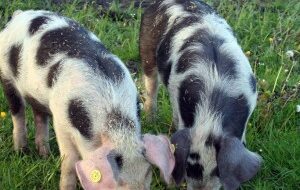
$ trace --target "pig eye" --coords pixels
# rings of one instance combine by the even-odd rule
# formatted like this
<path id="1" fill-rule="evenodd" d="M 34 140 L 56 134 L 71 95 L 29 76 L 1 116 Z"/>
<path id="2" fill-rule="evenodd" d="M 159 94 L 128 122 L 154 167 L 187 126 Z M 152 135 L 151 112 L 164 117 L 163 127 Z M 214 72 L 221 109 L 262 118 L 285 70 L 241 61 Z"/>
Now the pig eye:
<path id="1" fill-rule="evenodd" d="M 118 154 L 117 156 L 116 154 L 115 160 L 119 169 L 121 169 L 123 165 L 123 159 L 122 155 Z"/>

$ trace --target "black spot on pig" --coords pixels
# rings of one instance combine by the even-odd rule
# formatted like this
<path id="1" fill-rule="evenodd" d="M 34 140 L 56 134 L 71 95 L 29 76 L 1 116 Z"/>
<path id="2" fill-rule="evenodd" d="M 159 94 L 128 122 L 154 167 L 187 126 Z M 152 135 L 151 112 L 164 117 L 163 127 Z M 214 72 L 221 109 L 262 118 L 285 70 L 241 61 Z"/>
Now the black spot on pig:
<path id="1" fill-rule="evenodd" d="M 141 116 L 141 109 L 140 102 L 141 104 L 140 98 L 141 97 L 137 96 L 137 116 L 139 120 Z"/>
<path id="2" fill-rule="evenodd" d="M 205 146 L 208 147 L 213 147 L 214 145 L 218 140 L 218 138 L 212 134 L 209 134 L 209 135 L 206 140 L 205 142 Z"/>
<path id="3" fill-rule="evenodd" d="M 57 79 L 61 71 L 60 70 L 61 63 L 59 62 L 56 63 L 50 67 L 47 79 L 47 85 L 50 89 L 53 86 Z"/>
<path id="4" fill-rule="evenodd" d="M 201 55 L 197 54 L 200 53 L 196 50 L 186 50 L 180 57 L 177 64 L 176 72 L 179 73 L 183 73 L 190 68 L 191 68 L 196 61 L 200 59 L 199 58 L 201 59 Z"/>
<path id="5" fill-rule="evenodd" d="M 198 161 L 200 160 L 200 155 L 197 153 L 193 152 L 189 154 L 189 157 L 191 160 Z"/>
<path id="6" fill-rule="evenodd" d="M 182 119 L 183 119 L 186 128 L 187 127 L 192 127 L 194 123 L 194 116 L 196 108 L 197 105 L 201 104 L 201 93 L 203 93 L 205 89 L 205 85 L 204 82 L 194 75 L 191 75 L 186 78 L 181 84 L 180 88 L 179 89 L 179 107 Z"/>
<path id="7" fill-rule="evenodd" d="M 82 27 L 77 23 L 71 20 L 67 20 L 70 26 L 55 29 L 47 32 L 42 36 L 40 41 L 40 45 L 37 52 L 36 57 L 38 65 L 44 66 L 48 63 L 52 56 L 58 53 L 65 53 L 68 57 L 81 59 L 84 62 L 96 72 L 103 74 L 107 78 L 115 82 L 121 81 L 125 74 L 122 68 L 107 50 L 101 43 L 91 39 L 89 35 L 89 32 Z"/>
<path id="8" fill-rule="evenodd" d="M 13 115 L 17 114 L 24 105 L 22 100 L 20 94 L 11 82 L 11 81 L 4 79 L 0 76 L 0 81 L 2 84 L 4 93 L 8 101 L 8 103 L 10 110 L 12 114 Z"/>
<path id="9" fill-rule="evenodd" d="M 200 164 L 199 163 L 191 164 L 188 160 L 187 165 L 186 171 L 187 177 L 198 180 L 202 180 L 203 178 L 203 173 L 204 167 Z"/>
<path id="10" fill-rule="evenodd" d="M 215 167 L 210 174 L 211 177 L 219 177 L 219 171 L 218 167 Z"/>
<path id="11" fill-rule="evenodd" d="M 182 181 L 183 180 L 186 169 L 187 161 L 189 153 L 192 140 L 191 139 L 190 131 L 188 128 L 184 128 L 184 129 L 179 130 L 172 135 L 171 139 L 171 143 L 175 145 L 176 147 L 174 154 L 175 160 L 175 165 L 174 169 L 172 173 L 173 178 L 177 185 L 179 185 Z"/>
<path id="12" fill-rule="evenodd" d="M 218 88 L 215 88 L 212 93 L 210 97 L 210 106 L 212 110 L 213 111 L 222 116 L 222 125 L 223 131 L 227 134 L 229 134 L 241 139 L 245 126 L 247 120 L 250 113 L 249 111 L 250 109 L 248 103 L 247 98 L 242 94 L 236 97 L 232 97 L 226 94 L 225 92 Z"/>
<path id="13" fill-rule="evenodd" d="M 182 46 L 180 51 L 191 52 L 196 52 L 192 56 L 188 61 L 193 60 L 197 58 L 199 65 L 204 63 L 209 65 L 212 67 L 217 69 L 218 73 L 222 76 L 236 78 L 237 72 L 235 68 L 236 62 L 231 56 L 230 54 L 222 52 L 220 48 L 225 42 L 225 40 L 219 37 L 213 35 L 206 29 L 200 29 L 187 39 L 185 43 Z M 198 46 L 200 47 L 194 50 L 187 50 L 193 46 Z M 186 66 L 181 68 L 189 67 L 191 63 L 187 62 L 187 63 L 183 62 L 185 63 L 180 65 L 188 65 Z M 176 70 L 180 71 L 179 69 Z"/>
<path id="14" fill-rule="evenodd" d="M 249 80 L 251 88 L 254 94 L 256 91 L 256 80 L 254 76 L 252 75 L 250 75 L 250 79 Z"/>
<path id="15" fill-rule="evenodd" d="M 199 18 L 197 17 L 192 17 L 193 16 L 189 17 L 183 18 L 179 21 L 175 22 L 171 29 L 164 35 L 160 44 L 158 48 L 157 55 L 157 62 L 163 64 L 167 62 L 170 56 L 171 50 L 172 41 L 174 36 L 181 30 L 188 26 L 193 24 L 194 23 L 199 22 Z"/>
<path id="16" fill-rule="evenodd" d="M 167 62 L 169 63 L 164 63 L 164 65 L 160 65 L 159 69 L 159 73 L 160 72 L 162 76 L 162 80 L 164 84 L 164 85 L 168 86 L 169 82 L 169 78 L 171 70 L 172 65 L 171 62 Z"/>
<path id="17" fill-rule="evenodd" d="M 157 56 L 156 63 L 157 61 L 158 70 L 163 76 L 163 81 L 165 85 L 168 85 L 169 75 L 170 77 L 171 67 L 172 63 L 169 60 L 171 52 L 171 45 L 173 38 L 178 32 L 186 27 L 186 26 L 191 25 L 194 23 L 199 22 L 199 18 L 198 17 L 190 16 L 192 17 L 187 17 L 182 19 L 176 23 L 174 25 L 162 39 L 157 51 Z"/>
<path id="18" fill-rule="evenodd" d="M 208 46 L 212 44 L 212 37 L 210 33 L 207 29 L 205 29 L 199 28 L 194 34 L 187 38 L 181 47 L 180 51 L 182 51 L 189 47 L 194 46 L 199 44 L 204 46 Z M 200 45 L 199 50 L 201 47 Z"/>
<path id="19" fill-rule="evenodd" d="M 106 125 L 108 128 L 113 129 L 118 129 L 120 127 L 125 127 L 129 129 L 134 129 L 135 127 L 135 125 L 134 121 L 129 118 L 125 115 L 121 113 L 118 109 L 114 109 L 109 113 L 107 114 Z"/>
<path id="20" fill-rule="evenodd" d="M 97 62 L 98 63 L 93 63 L 92 61 L 89 65 L 93 68 L 99 70 L 106 78 L 111 80 L 116 83 L 120 82 L 124 77 L 125 75 L 125 73 L 123 69 L 116 61 L 114 57 L 109 57 L 111 56 L 105 57 L 100 57 L 99 55 Z"/>
<path id="21" fill-rule="evenodd" d="M 236 78 L 237 76 L 237 72 L 235 68 L 236 62 L 231 56 L 231 55 L 219 52 L 220 51 L 216 51 L 216 49 L 214 49 L 214 53 L 216 62 L 215 62 L 218 73 L 222 76 L 233 78 Z"/>
<path id="22" fill-rule="evenodd" d="M 74 127 L 79 130 L 80 133 L 86 138 L 90 139 L 92 136 L 92 132 L 91 130 L 92 124 L 88 111 L 84 106 L 83 101 L 82 101 L 79 99 L 72 99 L 69 103 L 68 112 L 69 118 L 73 126 Z"/>
<path id="23" fill-rule="evenodd" d="M 45 24 L 50 20 L 49 17 L 44 16 L 40 16 L 35 18 L 31 21 L 31 23 L 29 27 L 29 31 L 30 35 L 34 35 L 41 27 L 41 26 Z"/>
<path id="24" fill-rule="evenodd" d="M 9 53 L 9 61 L 8 59 L 10 67 L 14 76 L 14 77 L 18 77 L 20 64 L 20 55 L 22 47 L 21 45 L 14 45 L 10 48 Z"/>

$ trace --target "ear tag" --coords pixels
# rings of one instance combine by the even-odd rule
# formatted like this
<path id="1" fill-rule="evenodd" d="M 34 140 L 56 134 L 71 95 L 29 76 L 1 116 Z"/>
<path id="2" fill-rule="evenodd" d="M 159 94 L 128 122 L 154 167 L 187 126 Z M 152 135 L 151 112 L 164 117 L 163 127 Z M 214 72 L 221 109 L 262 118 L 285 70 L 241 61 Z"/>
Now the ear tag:
<path id="1" fill-rule="evenodd" d="M 172 154 L 174 154 L 176 147 L 174 144 L 171 144 L 170 147 Z"/>
<path id="2" fill-rule="evenodd" d="M 100 170 L 94 169 L 96 170 L 92 170 L 90 176 L 90 180 L 95 183 L 98 183 L 101 179 L 102 176 Z"/>

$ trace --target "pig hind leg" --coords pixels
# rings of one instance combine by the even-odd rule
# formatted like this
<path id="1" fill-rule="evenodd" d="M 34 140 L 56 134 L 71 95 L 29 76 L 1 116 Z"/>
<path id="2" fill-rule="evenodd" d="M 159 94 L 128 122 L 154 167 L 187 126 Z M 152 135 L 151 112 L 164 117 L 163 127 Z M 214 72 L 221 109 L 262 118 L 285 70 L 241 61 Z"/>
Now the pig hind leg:
<path id="1" fill-rule="evenodd" d="M 36 126 L 35 141 L 36 147 L 39 154 L 40 155 L 44 157 L 46 157 L 48 156 L 50 151 L 49 140 L 49 129 L 48 125 L 49 121 L 49 116 L 47 113 L 41 112 L 38 110 L 34 108 L 32 108 L 34 116 L 35 128 Z"/>
<path id="2" fill-rule="evenodd" d="M 12 116 L 13 127 L 13 131 L 14 149 L 17 151 L 19 151 L 27 153 L 29 149 L 28 150 L 27 135 L 27 131 L 25 117 L 25 106 L 24 101 L 20 94 L 13 84 L 8 80 L 1 78 L 0 77 L 4 92 L 4 93 L 7 99 Z"/>

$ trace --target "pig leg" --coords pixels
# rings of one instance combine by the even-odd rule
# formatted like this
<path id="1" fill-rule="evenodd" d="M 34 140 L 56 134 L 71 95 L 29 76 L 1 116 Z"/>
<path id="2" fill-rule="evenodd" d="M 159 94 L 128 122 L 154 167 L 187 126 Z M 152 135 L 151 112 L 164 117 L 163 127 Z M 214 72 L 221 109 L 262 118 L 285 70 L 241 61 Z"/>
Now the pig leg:
<path id="1" fill-rule="evenodd" d="M 142 66 L 144 74 L 145 90 L 146 90 L 145 110 L 149 115 L 153 117 L 156 111 L 157 107 L 157 101 L 158 81 L 158 70 L 156 60 L 156 49 L 159 42 L 160 36 L 159 28 L 162 24 L 158 24 L 158 26 L 153 25 L 155 18 L 155 14 L 148 13 L 148 14 L 145 13 L 143 17 L 141 22 L 140 41 L 140 53 Z"/>
<path id="2" fill-rule="evenodd" d="M 46 157 L 48 156 L 50 151 L 49 140 L 49 130 L 48 125 L 49 119 L 49 115 L 46 113 L 41 112 L 36 109 L 32 108 L 33 110 L 35 126 L 36 127 L 35 140 L 36 147 L 39 154 L 40 155 L 44 157 Z"/>
<path id="3" fill-rule="evenodd" d="M 152 71 L 154 72 L 150 75 L 144 75 L 145 88 L 146 92 L 145 108 L 146 113 L 147 113 L 152 117 L 154 117 L 155 112 L 156 114 L 157 106 L 157 96 L 158 86 L 157 75 L 157 71 Z"/>
<path id="4" fill-rule="evenodd" d="M 157 101 L 158 81 L 158 74 L 157 67 L 155 59 L 155 49 L 153 49 L 151 45 L 148 45 L 142 42 L 140 48 L 141 54 L 142 66 L 144 73 L 144 77 L 143 75 L 145 86 L 145 99 L 146 97 L 145 104 L 145 109 L 146 113 L 153 117 L 155 112 L 156 112 L 157 106 Z"/>
<path id="5" fill-rule="evenodd" d="M 172 121 L 172 127 L 175 129 L 179 129 L 179 120 L 177 111 L 174 109 L 173 110 L 172 116 L 173 114 Z"/>
<path id="6" fill-rule="evenodd" d="M 26 153 L 30 150 L 28 149 L 27 136 L 27 131 L 25 117 L 25 108 L 23 104 L 18 112 L 19 113 L 12 114 L 13 128 L 13 132 L 14 148 L 16 151 L 20 151 Z"/>
<path id="7" fill-rule="evenodd" d="M 66 127 L 68 126 L 54 124 L 56 129 L 55 131 L 60 152 L 60 155 L 62 160 L 61 167 L 60 186 L 60 190 L 75 190 L 76 188 L 76 175 L 75 164 L 79 159 L 79 154 L 76 147 L 71 140 L 69 135 L 66 134 L 61 127 Z"/>
<path id="8" fill-rule="evenodd" d="M 14 148 L 16 151 L 27 152 L 28 152 L 27 141 L 27 131 L 25 117 L 25 108 L 24 101 L 20 95 L 18 91 L 11 82 L 11 81 L 1 78 L 0 79 L 0 80 L 3 86 L 4 93 L 8 101 L 9 106 L 12 116 L 13 128 L 13 132 Z"/>
<path id="9" fill-rule="evenodd" d="M 60 182 L 60 189 L 63 190 L 71 190 L 76 189 L 76 176 L 75 163 L 79 160 L 79 156 L 75 149 L 70 147 L 69 146 L 70 149 L 69 150 L 65 150 L 65 148 L 63 148 L 60 150 L 62 159 L 61 171 Z"/>
<path id="10" fill-rule="evenodd" d="M 61 169 L 59 189 L 62 190 L 76 190 L 76 174 L 75 163 L 80 160 L 80 156 L 76 142 L 76 138 L 78 138 L 78 133 L 73 131 L 73 127 L 70 122 L 70 119 L 66 111 L 64 106 L 68 100 L 67 96 L 61 97 L 53 96 L 55 97 L 50 97 L 49 106 L 50 110 L 52 111 L 53 123 L 57 141 L 60 153 L 61 161 Z M 58 89 L 59 92 L 62 89 Z M 56 94 L 55 92 L 52 94 Z"/>

